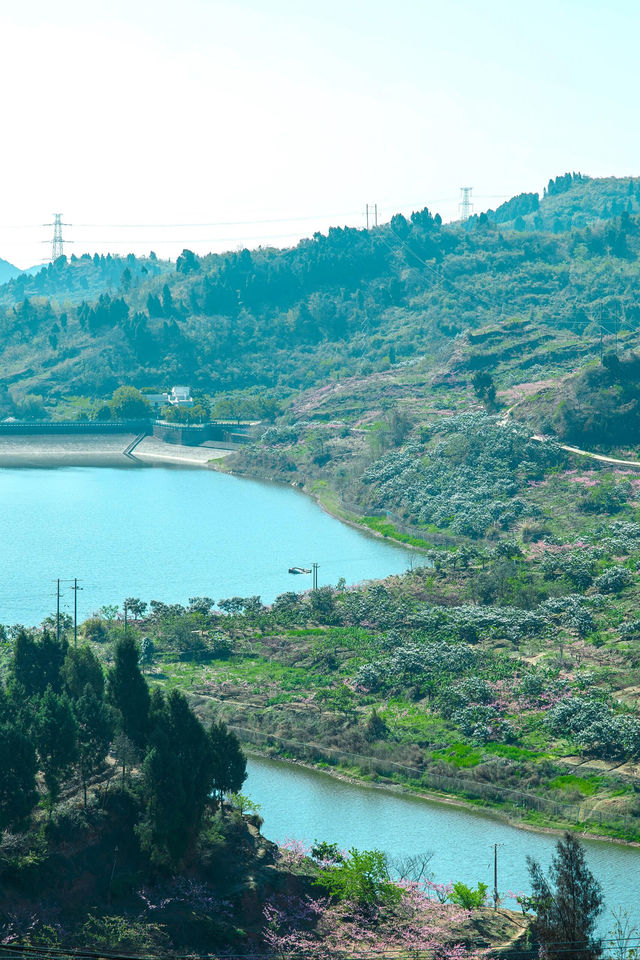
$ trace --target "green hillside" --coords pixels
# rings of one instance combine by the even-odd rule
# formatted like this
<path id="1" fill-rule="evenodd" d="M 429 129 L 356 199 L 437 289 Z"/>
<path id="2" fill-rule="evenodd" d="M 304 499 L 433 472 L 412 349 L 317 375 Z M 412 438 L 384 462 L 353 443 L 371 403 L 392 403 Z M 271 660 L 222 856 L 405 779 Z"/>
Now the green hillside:
<path id="1" fill-rule="evenodd" d="M 102 398 L 123 382 L 155 388 L 177 381 L 188 381 L 202 394 L 214 397 L 240 390 L 268 390 L 282 398 L 327 380 L 382 371 L 404 363 L 458 357 L 461 336 L 469 337 L 463 362 L 471 371 L 501 364 L 505 352 L 517 353 L 521 369 L 569 371 L 599 350 L 600 322 L 613 334 L 613 324 L 626 329 L 625 349 L 635 346 L 638 306 L 640 223 L 633 212 L 593 221 L 597 213 L 610 213 L 614 195 L 629 197 L 635 211 L 637 180 L 573 180 L 566 189 L 550 188 L 537 213 L 550 220 L 564 203 L 580 209 L 592 225 L 558 232 L 542 229 L 513 230 L 483 216 L 447 226 L 425 209 L 370 231 L 336 228 L 314 236 L 287 250 L 264 249 L 198 257 L 185 250 L 174 267 L 157 261 L 101 257 L 60 260 L 34 277 L 19 277 L 0 291 L 5 395 L 5 409 L 26 393 L 40 394 L 50 409 L 66 394 Z M 527 330 L 526 350 L 522 346 L 519 330 Z"/>
<path id="2" fill-rule="evenodd" d="M 556 233 L 570 230 L 574 228 L 580 229 L 625 213 L 636 214 L 640 211 L 640 178 L 635 177 L 619 178 L 591 178 L 578 173 L 572 173 L 551 179 L 543 192 L 542 199 L 538 193 L 524 193 L 512 198 L 494 211 L 488 211 L 486 216 L 491 222 L 520 229 L 552 231 Z"/>
<path id="3" fill-rule="evenodd" d="M 54 263 L 46 265 L 39 269 L 20 271 L 16 268 L 0 291 L 0 306 L 6 308 L 27 299 L 48 298 L 60 304 L 71 303 L 76 304 L 84 300 L 91 300 L 103 293 L 127 292 L 146 278 L 156 276 L 169 271 L 171 267 L 169 263 L 152 258 L 138 259 L 134 256 L 120 257 L 86 254 L 78 258 L 73 256 L 69 259 L 63 255 Z"/>
<path id="4" fill-rule="evenodd" d="M 393 755 L 394 779 L 507 807 L 517 792 L 532 823 L 583 824 L 587 830 L 629 839 L 639 837 L 637 793 L 640 775 L 638 571 L 640 567 L 639 465 L 640 212 L 610 213 L 617 195 L 635 198 L 636 182 L 569 177 L 557 178 L 540 200 L 516 198 L 501 212 L 446 226 L 426 209 L 373 230 L 333 229 L 286 250 L 264 249 L 198 257 L 185 250 L 175 265 L 105 258 L 55 262 L 38 281 L 59 294 L 6 301 L 0 324 L 4 344 L 0 414 L 103 417 L 105 398 L 120 385 L 155 388 L 186 381 L 195 389 L 202 415 L 263 417 L 249 444 L 216 465 L 221 470 L 295 484 L 341 519 L 419 549 L 414 570 L 381 584 L 284 594 L 268 609 L 255 598 L 227 598 L 230 616 L 159 606 L 144 628 L 162 650 L 162 680 L 188 686 L 204 708 L 208 684 L 226 683 L 225 718 L 243 729 L 259 728 L 273 752 L 289 755 L 291 743 L 314 743 L 312 760 L 340 763 L 348 774 L 389 776 L 385 761 Z M 229 631 L 224 663 L 191 663 L 205 639 Z M 114 283 L 91 297 L 64 301 L 61 291 L 76 290 L 83 275 L 89 284 Z M 561 209 L 571 210 L 571 229 L 539 228 L 535 217 L 560 218 Z M 631 464 L 606 460 L 606 452 L 630 459 Z"/>

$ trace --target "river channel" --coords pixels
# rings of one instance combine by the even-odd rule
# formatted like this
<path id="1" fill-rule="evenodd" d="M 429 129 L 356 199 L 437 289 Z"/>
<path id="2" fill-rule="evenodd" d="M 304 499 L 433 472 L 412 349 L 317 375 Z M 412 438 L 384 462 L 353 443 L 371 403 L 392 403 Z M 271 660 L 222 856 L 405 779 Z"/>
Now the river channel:
<path id="1" fill-rule="evenodd" d="M 229 476 L 209 470 L 153 466 L 123 469 L 106 467 L 0 468 L 0 541 L 2 545 L 0 584 L 0 623 L 38 624 L 56 608 L 56 579 L 63 579 L 61 610 L 73 613 L 72 577 L 79 579 L 78 616 L 83 619 L 104 604 L 120 604 L 128 596 L 184 603 L 194 596 L 224 597 L 260 594 L 266 603 L 287 590 L 302 591 L 311 588 L 311 576 L 288 574 L 289 566 L 309 567 L 318 562 L 318 584 L 334 584 L 343 576 L 349 585 L 367 578 L 377 578 L 405 571 L 416 554 L 360 531 L 329 516 L 309 498 L 290 487 Z"/>
<path id="2" fill-rule="evenodd" d="M 289 762 L 251 757 L 248 764 L 249 776 L 242 790 L 261 806 L 264 835 L 275 842 L 293 838 L 308 844 L 317 839 L 337 843 L 341 848 L 382 849 L 393 859 L 424 851 L 434 853 L 428 868 L 435 880 L 442 883 L 459 880 L 474 886 L 481 879 L 493 890 L 493 844 L 498 843 L 499 891 L 530 891 L 525 856 L 530 855 L 547 867 L 558 838 L 551 834 L 518 829 L 497 818 L 470 808 L 425 800 L 407 795 L 343 781 Z M 588 865 L 603 887 L 607 904 L 600 925 L 601 935 L 606 936 L 611 927 L 611 909 L 620 906 L 628 910 L 636 924 L 640 925 L 640 848 L 602 841 L 585 840 Z M 505 906 L 518 909 L 514 900 L 506 900 Z"/>

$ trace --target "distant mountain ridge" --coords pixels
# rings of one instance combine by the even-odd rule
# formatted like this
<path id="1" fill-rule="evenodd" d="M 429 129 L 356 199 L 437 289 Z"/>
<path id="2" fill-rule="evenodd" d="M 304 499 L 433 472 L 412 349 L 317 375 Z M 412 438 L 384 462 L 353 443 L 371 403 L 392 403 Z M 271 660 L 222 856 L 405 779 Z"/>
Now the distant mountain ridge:
<path id="1" fill-rule="evenodd" d="M 22 274 L 22 270 L 9 262 L 0 258 L 0 285 L 4 284 L 17 277 Z"/>

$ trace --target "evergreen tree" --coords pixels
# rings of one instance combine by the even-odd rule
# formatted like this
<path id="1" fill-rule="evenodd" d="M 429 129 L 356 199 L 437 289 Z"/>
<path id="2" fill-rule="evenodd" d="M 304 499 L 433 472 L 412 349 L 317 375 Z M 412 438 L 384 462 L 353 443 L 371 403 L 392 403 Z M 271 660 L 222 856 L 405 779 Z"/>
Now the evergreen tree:
<path id="1" fill-rule="evenodd" d="M 87 683 L 83 694 L 74 704 L 74 714 L 77 725 L 78 757 L 78 765 L 83 787 L 84 801 L 85 807 L 87 802 L 87 779 L 104 763 L 114 731 L 114 724 L 111 710 L 97 694 L 91 683 Z"/>
<path id="2" fill-rule="evenodd" d="M 167 862 L 174 866 L 185 856 L 199 832 L 205 807 L 209 799 L 213 775 L 213 755 L 210 740 L 201 724 L 189 707 L 185 696 L 173 690 L 166 701 L 159 691 L 154 691 L 150 710 L 151 746 L 144 763 L 143 769 L 147 816 L 144 834 L 144 841 L 156 862 Z"/>
<path id="3" fill-rule="evenodd" d="M 24 826 L 30 815 L 37 800 L 36 781 L 37 763 L 35 749 L 30 739 L 15 725 L 7 722 L 0 725 L 0 832 L 10 827 L 19 827 Z"/>
<path id="4" fill-rule="evenodd" d="M 130 636 L 124 636 L 118 640 L 114 653 L 114 665 L 108 676 L 108 694 L 110 701 L 119 713 L 121 730 L 137 747 L 142 747 L 146 744 L 150 700 L 148 687 L 139 667 L 139 649 L 135 640 Z"/>
<path id="5" fill-rule="evenodd" d="M 247 776 L 246 767 L 246 759 L 242 751 L 238 740 L 234 733 L 228 730 L 223 721 L 213 722 L 210 726 L 209 736 L 213 753 L 213 774 L 212 791 L 218 794 L 220 803 L 224 793 L 240 791 Z"/>
<path id="6" fill-rule="evenodd" d="M 47 789 L 50 813 L 59 796 L 61 780 L 75 762 L 77 755 L 77 725 L 67 696 L 56 694 L 49 686 L 40 701 L 35 720 L 35 737 L 37 750 Z"/>
<path id="7" fill-rule="evenodd" d="M 97 698 L 102 699 L 104 692 L 104 678 L 101 663 L 87 644 L 77 647 L 72 647 L 68 649 L 61 671 L 64 685 L 69 694 L 76 699 L 84 695 L 87 684 L 91 686 Z"/>
<path id="8" fill-rule="evenodd" d="M 23 629 L 19 632 L 14 645 L 13 657 L 10 670 L 15 680 L 22 685 L 27 696 L 41 696 L 49 686 L 56 692 L 60 692 L 62 687 L 61 671 L 68 648 L 67 639 L 61 638 L 59 642 L 55 635 L 45 629 L 39 639 Z"/>
<path id="9" fill-rule="evenodd" d="M 553 960 L 594 960 L 602 953 L 602 943 L 594 937 L 597 919 L 603 908 L 602 888 L 586 865 L 583 847 L 575 835 L 567 831 L 557 844 L 548 877 L 544 875 L 538 862 L 527 856 L 527 863 L 532 885 L 532 895 L 530 902 L 536 913 L 532 926 L 532 932 L 540 944 L 545 956 Z"/>

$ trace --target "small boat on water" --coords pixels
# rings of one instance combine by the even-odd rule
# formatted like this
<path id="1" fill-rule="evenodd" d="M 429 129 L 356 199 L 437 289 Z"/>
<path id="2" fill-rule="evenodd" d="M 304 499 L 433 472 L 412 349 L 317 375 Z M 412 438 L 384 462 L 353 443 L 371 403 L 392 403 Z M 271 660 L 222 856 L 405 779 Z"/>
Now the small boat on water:
<path id="1" fill-rule="evenodd" d="M 310 574 L 312 570 L 304 568 L 297 566 L 293 566 L 288 569 L 289 574 Z"/>

